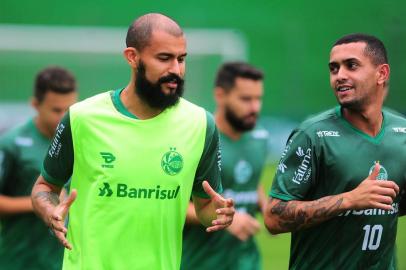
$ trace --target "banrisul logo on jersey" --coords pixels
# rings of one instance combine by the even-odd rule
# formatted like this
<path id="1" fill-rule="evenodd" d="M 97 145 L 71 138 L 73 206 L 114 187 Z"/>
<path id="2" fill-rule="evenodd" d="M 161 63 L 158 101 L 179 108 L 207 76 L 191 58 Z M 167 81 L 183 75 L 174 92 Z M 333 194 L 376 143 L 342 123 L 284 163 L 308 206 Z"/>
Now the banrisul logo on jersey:
<path id="1" fill-rule="evenodd" d="M 380 167 L 379 173 L 377 177 L 377 180 L 387 180 L 388 178 L 388 173 L 387 171 L 381 163 L 378 162 L 380 161 L 375 161 L 369 170 L 369 176 L 373 171 L 376 163 L 379 163 Z"/>
<path id="2" fill-rule="evenodd" d="M 152 188 L 135 187 L 131 187 L 126 184 L 122 183 L 118 183 L 114 185 L 103 181 L 103 185 L 99 187 L 99 191 L 98 196 L 103 197 L 111 197 L 114 195 L 118 198 L 146 199 L 167 200 L 176 199 L 180 190 L 180 186 L 178 184 L 175 188 L 169 189 L 165 189 L 158 185 L 156 187 Z"/>
<path id="3" fill-rule="evenodd" d="M 174 176 L 172 175 L 177 175 L 182 170 L 183 166 L 183 159 L 181 155 L 177 152 L 175 147 L 170 147 L 170 151 L 166 152 L 163 156 L 161 160 L 161 166 L 164 172 L 169 175 Z"/>

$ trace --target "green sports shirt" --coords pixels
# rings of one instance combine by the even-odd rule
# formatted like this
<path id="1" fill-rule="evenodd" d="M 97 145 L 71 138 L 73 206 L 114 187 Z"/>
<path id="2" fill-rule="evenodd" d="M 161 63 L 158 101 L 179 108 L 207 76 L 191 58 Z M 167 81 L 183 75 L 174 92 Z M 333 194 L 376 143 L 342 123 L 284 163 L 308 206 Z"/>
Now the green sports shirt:
<path id="1" fill-rule="evenodd" d="M 0 269 L 17 270 L 25 270 L 60 269 L 62 265 L 63 253 L 63 248 L 59 243 L 56 238 L 52 236 L 44 223 L 33 213 L 25 213 L 23 214 L 17 214 L 0 216 Z M 13 197 L 30 196 L 33 185 L 39 176 L 43 160 L 49 146 L 50 140 L 42 135 L 35 125 L 32 118 L 28 122 L 4 134 L 0 140 L 0 194 L 6 196 Z"/>
<path id="2" fill-rule="evenodd" d="M 271 190 L 270 196 L 286 201 L 292 200 L 311 201 L 330 195 L 334 195 L 353 190 L 372 172 L 375 162 L 379 162 L 381 167 L 377 182 L 389 179 L 396 182 L 402 191 L 393 202 L 393 210 L 387 211 L 377 209 L 351 210 L 345 212 L 334 218 L 312 227 L 293 232 L 291 240 L 290 269 L 396 269 L 395 256 L 395 243 L 400 203 L 406 187 L 406 118 L 383 109 L 383 122 L 381 130 L 375 137 L 371 137 L 352 126 L 341 114 L 341 109 L 337 107 L 312 118 L 306 121 L 291 134 L 277 170 Z"/>
<path id="3" fill-rule="evenodd" d="M 167 109 L 154 118 L 143 120 L 137 119 L 126 110 L 120 99 L 121 89 L 100 94 L 73 105 L 58 127 L 57 132 L 44 163 L 43 177 L 50 183 L 61 186 L 72 176 L 71 187 L 77 190 L 78 195 L 69 212 L 68 238 L 74 249 L 65 251 L 63 269 L 179 269 L 182 245 L 182 231 L 185 219 L 187 206 L 191 195 L 208 198 L 202 187 L 202 182 L 207 179 L 213 188 L 220 192 L 221 188 L 219 165 L 220 158 L 218 133 L 212 116 L 203 109 L 183 99 L 176 105 Z"/>
<path id="4" fill-rule="evenodd" d="M 243 134 L 240 139 L 235 141 L 220 132 L 220 140 L 222 156 L 222 166 L 221 175 L 224 192 L 223 196 L 234 199 L 236 211 L 243 212 L 255 216 L 259 209 L 258 204 L 258 195 L 257 190 L 267 153 L 268 132 L 260 127 L 254 130 Z M 247 269 L 257 270 L 261 269 L 260 255 L 253 236 L 246 241 L 240 240 L 225 230 L 212 233 L 206 233 L 204 226 L 185 224 L 184 233 L 182 257 L 181 269 L 189 270 L 187 269 L 203 270 L 207 269 L 226 270 L 249 270 Z"/>

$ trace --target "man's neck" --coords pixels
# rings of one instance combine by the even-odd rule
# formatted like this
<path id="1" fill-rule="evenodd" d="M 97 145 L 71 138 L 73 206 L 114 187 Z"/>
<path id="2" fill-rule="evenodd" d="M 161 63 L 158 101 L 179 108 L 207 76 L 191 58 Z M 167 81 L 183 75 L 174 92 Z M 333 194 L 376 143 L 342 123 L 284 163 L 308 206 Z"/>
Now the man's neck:
<path id="1" fill-rule="evenodd" d="M 152 118 L 158 115 L 162 112 L 162 109 L 151 108 L 151 107 L 142 100 L 140 98 L 136 93 L 134 88 L 134 84 L 130 82 L 130 83 L 121 93 L 120 98 L 125 107 L 128 111 L 134 115 L 139 119 L 143 120 Z"/>
<path id="2" fill-rule="evenodd" d="M 226 119 L 224 115 L 217 111 L 215 114 L 215 120 L 217 127 L 219 130 L 219 131 L 233 140 L 237 140 L 241 138 L 242 132 L 236 131 L 230 124 Z"/>
<path id="3" fill-rule="evenodd" d="M 40 134 L 41 134 L 45 137 L 49 139 L 52 139 L 53 135 L 54 137 L 54 132 L 51 132 L 41 120 L 37 115 L 34 119 L 34 124 L 38 130 Z"/>
<path id="4" fill-rule="evenodd" d="M 361 110 L 357 111 L 346 108 L 342 108 L 342 113 L 343 117 L 355 127 L 365 133 L 373 137 L 377 136 L 381 129 L 383 121 L 382 106 L 377 107 L 369 106 L 368 108 Z"/>

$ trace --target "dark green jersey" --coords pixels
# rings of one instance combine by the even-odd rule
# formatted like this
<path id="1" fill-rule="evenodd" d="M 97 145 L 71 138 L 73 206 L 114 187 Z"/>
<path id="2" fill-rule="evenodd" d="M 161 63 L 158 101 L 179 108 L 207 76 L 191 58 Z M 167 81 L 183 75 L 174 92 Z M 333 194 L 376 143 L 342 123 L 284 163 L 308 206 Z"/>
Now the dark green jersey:
<path id="1" fill-rule="evenodd" d="M 258 212 L 258 196 L 257 189 L 266 156 L 268 134 L 266 130 L 261 129 L 257 129 L 251 132 L 246 133 L 237 141 L 232 140 L 220 132 L 220 137 L 222 157 L 221 161 L 222 165 L 221 175 L 224 191 L 223 197 L 234 198 L 236 210 L 254 215 Z M 226 231 L 222 231 L 211 233 L 206 233 L 204 227 L 196 225 L 186 225 L 184 229 L 184 237 L 181 269 L 245 269 L 260 269 L 260 260 L 259 253 L 253 238 L 243 242 L 238 239 Z"/>
<path id="2" fill-rule="evenodd" d="M 352 190 L 372 172 L 375 162 L 379 161 L 381 168 L 378 179 L 382 180 L 387 179 L 395 181 L 404 193 L 406 182 L 406 170 L 404 166 L 406 162 L 406 119 L 401 116 L 384 110 L 383 115 L 384 119 L 380 133 L 375 137 L 371 137 L 356 129 L 342 117 L 340 107 L 323 113 L 306 121 L 291 134 L 279 165 L 270 194 L 271 196 L 285 201 L 294 200 L 312 201 L 328 195 L 335 195 Z M 318 225 L 292 233 L 290 263 L 290 269 L 396 269 L 394 245 L 396 236 L 399 207 L 401 194 L 395 199 L 392 211 L 386 211 L 375 209 L 357 210 L 351 210 Z"/>
<path id="3" fill-rule="evenodd" d="M 62 264 L 63 248 L 56 239 L 50 234 L 48 229 L 42 221 L 32 213 L 4 216 L 0 217 L 1 222 L 0 241 L 0 269 L 60 269 Z M 40 134 L 33 121 L 31 120 L 25 124 L 5 134 L 0 140 L 0 194 L 13 197 L 30 195 L 34 183 L 39 176 L 42 162 L 51 141 Z"/>

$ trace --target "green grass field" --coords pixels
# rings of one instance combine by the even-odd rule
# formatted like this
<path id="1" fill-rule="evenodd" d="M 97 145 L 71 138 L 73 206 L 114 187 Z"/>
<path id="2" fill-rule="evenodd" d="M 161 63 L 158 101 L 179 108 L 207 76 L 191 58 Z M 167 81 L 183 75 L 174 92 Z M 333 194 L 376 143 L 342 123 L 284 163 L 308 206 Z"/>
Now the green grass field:
<path id="1" fill-rule="evenodd" d="M 290 234 L 287 233 L 274 236 L 267 232 L 266 228 L 264 226 L 256 238 L 262 255 L 263 265 L 263 269 L 267 270 L 272 269 L 278 270 L 283 269 L 288 269 L 290 241 Z M 406 254 L 406 217 L 404 217 L 399 219 L 397 239 L 398 267 L 399 270 L 406 270 L 406 258 L 400 255 L 402 254 Z M 264 173 L 262 182 L 266 191 L 269 191 L 275 170 L 275 166 L 268 166 L 268 169 Z"/>

